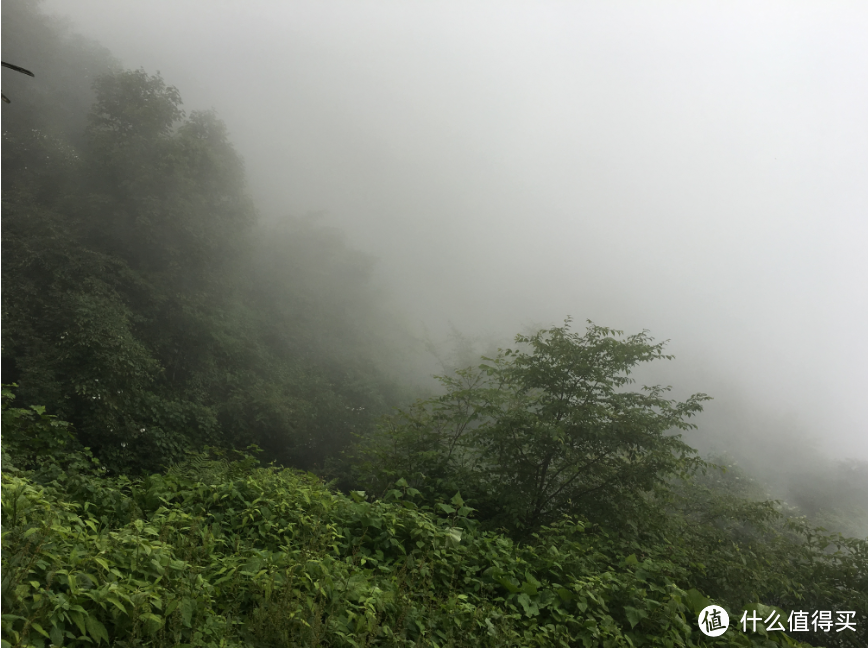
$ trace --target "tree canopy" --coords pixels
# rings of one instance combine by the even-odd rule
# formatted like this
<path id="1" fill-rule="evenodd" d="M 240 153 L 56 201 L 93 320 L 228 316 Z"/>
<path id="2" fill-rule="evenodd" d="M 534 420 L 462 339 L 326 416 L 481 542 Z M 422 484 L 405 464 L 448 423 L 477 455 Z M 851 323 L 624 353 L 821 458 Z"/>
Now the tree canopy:
<path id="1" fill-rule="evenodd" d="M 632 369 L 643 363 L 665 358 L 663 343 L 654 343 L 645 332 L 623 338 L 622 332 L 590 324 L 584 335 L 571 331 L 569 320 L 564 326 L 543 330 L 531 336 L 517 336 L 518 349 L 502 351 L 476 368 L 464 369 L 440 378 L 447 393 L 418 403 L 388 420 L 359 450 L 370 472 L 365 476 L 374 488 L 397 476 L 412 478 L 415 487 L 433 492 L 455 489 L 470 497 L 493 524 L 531 531 L 566 514 L 580 514 L 596 519 L 616 514 L 630 520 L 632 512 L 655 504 L 653 496 L 667 490 L 671 479 L 689 474 L 705 465 L 674 431 L 691 428 L 688 419 L 700 411 L 707 396 L 697 393 L 681 403 L 664 397 L 669 388 L 658 386 L 629 391 Z"/>

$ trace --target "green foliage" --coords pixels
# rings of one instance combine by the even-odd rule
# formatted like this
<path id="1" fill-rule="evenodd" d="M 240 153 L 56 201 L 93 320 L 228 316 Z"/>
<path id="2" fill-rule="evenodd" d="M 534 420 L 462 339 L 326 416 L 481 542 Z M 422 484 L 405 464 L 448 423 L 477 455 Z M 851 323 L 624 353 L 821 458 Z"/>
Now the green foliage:
<path id="1" fill-rule="evenodd" d="M 493 525 L 530 531 L 570 513 L 615 523 L 614 517 L 634 518 L 633 512 L 648 507 L 652 496 L 668 493 L 670 477 L 687 475 L 703 465 L 692 449 L 669 431 L 693 427 L 685 420 L 700 411 L 706 396 L 698 393 L 681 403 L 665 398 L 668 387 L 646 387 L 640 392 L 627 391 L 631 371 L 639 364 L 665 357 L 662 344 L 654 344 L 644 332 L 619 340 L 620 332 L 589 324 L 584 336 L 570 331 L 568 324 L 515 339 L 527 350 L 505 350 L 477 370 L 465 369 L 440 379 L 446 389 L 445 395 L 420 402 L 381 426 L 380 434 L 363 443 L 359 451 L 367 471 L 361 478 L 375 488 L 403 475 L 413 479 L 414 486 L 435 496 L 438 491 L 461 490 Z"/>
<path id="2" fill-rule="evenodd" d="M 74 437 L 69 424 L 45 413 L 45 408 L 41 406 L 33 406 L 28 409 L 12 408 L 10 406 L 15 397 L 10 388 L 15 385 L 2 385 L 2 471 L 31 470 L 59 455 L 73 444 Z"/>
<path id="3" fill-rule="evenodd" d="M 777 532 L 778 515 L 767 505 L 752 505 L 712 478 L 670 500 L 669 522 L 644 533 L 625 534 L 569 517 L 543 526 L 521 543 L 483 529 L 459 494 L 428 508 L 417 490 L 401 479 L 376 502 L 358 490 L 343 496 L 330 490 L 311 474 L 259 466 L 251 456 L 217 451 L 193 456 L 164 473 L 136 479 L 109 476 L 85 449 L 77 450 L 67 426 L 38 409 L 11 409 L 6 391 L 3 436 L 4 466 L 2 496 L 3 638 L 10 646 L 84 645 L 295 646 L 750 646 L 801 645 L 781 632 L 742 633 L 735 628 L 739 610 L 755 609 L 766 618 L 771 609 L 852 609 L 865 617 L 868 543 L 836 537 L 837 550 L 829 552 L 830 539 L 812 529 L 790 523 L 788 536 Z M 724 637 L 712 640 L 697 632 L 697 615 L 710 598 L 729 609 L 734 626 Z M 824 636 L 821 645 L 855 648 L 865 638 L 861 623 L 858 632 Z"/>
<path id="4" fill-rule="evenodd" d="M 616 538 L 570 519 L 540 530 L 532 543 L 519 545 L 501 536 L 481 531 L 467 516 L 472 512 L 457 495 L 436 514 L 418 507 L 408 486 L 391 491 L 383 501 L 369 503 L 362 492 L 345 497 L 330 491 L 311 475 L 272 468 L 256 468 L 253 459 L 230 460 L 199 455 L 163 474 L 135 480 L 94 475 L 88 478 L 121 495 L 109 505 L 94 506 L 89 496 L 58 481 L 38 487 L 26 474 L 3 474 L 3 640 L 11 646 L 83 645 L 214 646 L 725 646 L 796 645 L 781 634 L 764 636 L 730 633 L 728 641 L 706 639 L 696 628 L 696 606 L 703 598 L 676 585 L 684 571 L 667 558 L 665 549 L 636 546 L 628 557 Z"/>

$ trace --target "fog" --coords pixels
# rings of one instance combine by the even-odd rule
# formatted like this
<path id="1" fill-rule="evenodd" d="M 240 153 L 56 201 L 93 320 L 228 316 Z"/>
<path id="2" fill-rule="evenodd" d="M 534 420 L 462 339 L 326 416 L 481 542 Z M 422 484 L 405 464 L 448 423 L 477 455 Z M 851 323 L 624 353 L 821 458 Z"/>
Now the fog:
<path id="1" fill-rule="evenodd" d="M 678 357 L 658 374 L 681 394 L 703 390 L 713 396 L 696 440 L 704 449 L 737 450 L 772 465 L 777 454 L 868 459 L 865 418 L 868 244 L 868 7 L 858 2 L 595 3 L 255 2 L 53 2 L 44 8 L 70 18 L 73 29 L 104 44 L 126 67 L 157 71 L 181 91 L 187 110 L 213 108 L 225 122 L 247 166 L 250 186 L 264 221 L 313 212 L 345 231 L 355 247 L 377 256 L 379 279 L 419 327 L 442 339 L 452 326 L 468 335 L 505 340 L 530 326 L 560 323 L 567 316 L 631 332 L 648 329 Z"/>

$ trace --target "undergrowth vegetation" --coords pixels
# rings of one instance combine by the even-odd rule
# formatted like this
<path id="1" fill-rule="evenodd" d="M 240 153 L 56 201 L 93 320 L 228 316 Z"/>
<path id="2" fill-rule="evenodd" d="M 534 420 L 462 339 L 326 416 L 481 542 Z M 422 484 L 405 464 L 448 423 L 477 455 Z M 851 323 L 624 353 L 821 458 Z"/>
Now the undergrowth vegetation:
<path id="1" fill-rule="evenodd" d="M 700 634 L 695 621 L 711 590 L 691 587 L 691 579 L 705 571 L 737 568 L 727 551 L 718 556 L 710 544 L 734 539 L 727 528 L 695 545 L 702 532 L 672 541 L 655 534 L 627 536 L 572 517 L 542 527 L 521 543 L 500 532 L 482 530 L 461 495 L 429 507 L 403 479 L 375 502 L 360 492 L 338 493 L 307 472 L 263 466 L 249 453 L 207 451 L 162 473 L 139 478 L 108 475 L 87 450 L 77 449 L 68 427 L 40 411 L 7 408 L 4 414 L 3 529 L 3 646 L 22 646 L 586 646 L 765 646 L 798 644 L 781 632 L 729 633 L 715 640 Z M 808 560 L 811 572 L 790 572 L 790 576 L 817 577 L 791 586 L 840 588 L 838 600 L 866 604 L 852 588 L 865 585 L 865 543 L 847 554 L 825 554 L 816 538 L 814 544 L 788 544 L 790 561 Z M 766 617 L 772 608 L 758 602 L 750 607 Z M 781 571 L 781 565 L 769 565 L 757 578 Z M 702 554 L 710 559 L 706 567 L 690 562 Z"/>

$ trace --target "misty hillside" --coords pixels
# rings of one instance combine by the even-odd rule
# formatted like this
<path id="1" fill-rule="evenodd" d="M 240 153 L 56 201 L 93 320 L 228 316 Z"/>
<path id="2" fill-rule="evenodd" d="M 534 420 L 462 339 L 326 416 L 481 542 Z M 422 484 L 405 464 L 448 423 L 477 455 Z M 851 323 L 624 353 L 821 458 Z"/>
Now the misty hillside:
<path id="1" fill-rule="evenodd" d="M 221 108 L 190 108 L 170 76 L 122 59 L 37 3 L 12 0 L 3 4 L 3 59 L 35 72 L 34 78 L 4 69 L 2 246 L 3 516 L 2 646 L 492 646 L 862 646 L 868 626 L 868 465 L 860 452 L 828 452 L 817 444 L 818 431 L 771 395 L 768 403 L 752 389 L 757 379 L 745 364 L 745 384 L 673 362 L 672 346 L 641 327 L 623 333 L 604 317 L 632 325 L 643 308 L 623 317 L 592 299 L 580 305 L 593 322 L 560 315 L 557 324 L 543 324 L 550 311 L 528 312 L 520 325 L 497 306 L 486 317 L 444 311 L 424 322 L 439 305 L 467 300 L 474 278 L 529 256 L 526 250 L 474 239 L 474 223 L 445 246 L 437 219 L 419 224 L 412 238 L 432 245 L 389 253 L 391 235 L 315 212 L 305 214 L 261 188 L 265 171 L 245 154 Z M 830 625 L 778 630 L 769 619 L 808 609 L 829 611 Z M 718 639 L 700 632 L 702 609 L 712 603 L 730 610 L 730 631 Z M 454 265 L 427 278 L 413 276 L 436 256 Z M 514 299 L 503 287 L 490 290 L 476 306 Z M 762 616 L 758 631 L 739 629 L 741 612 Z M 418 266 L 403 275 L 397 268 L 400 255 L 415 255 Z M 568 293 L 569 272 L 545 290 Z M 472 273 L 461 265 L 466 251 L 481 263 Z M 413 224 L 409 213 L 393 233 Z"/>
<path id="2" fill-rule="evenodd" d="M 65 49 L 42 47 L 49 34 L 19 34 L 18 57 L 46 73 L 14 95 L 13 114 L 4 120 L 4 273 L 3 380 L 19 384 L 19 398 L 29 403 L 49 403 L 52 412 L 74 423 L 84 443 L 95 450 L 112 470 L 153 470 L 204 444 L 261 444 L 274 460 L 302 467 L 318 466 L 401 398 L 395 355 L 414 342 L 370 279 L 373 260 L 350 248 L 339 233 L 305 218 L 271 226 L 257 225 L 255 206 L 247 190 L 243 164 L 215 113 L 184 111 L 180 93 L 156 75 L 118 69 L 101 49 L 70 37 Z M 87 76 L 71 87 L 57 87 L 52 73 L 68 80 L 78 68 L 103 72 L 91 86 Z M 31 6 L 9 4 L 5 24 L 35 22 Z M 56 115 L 61 104 L 72 114 Z M 70 102 L 66 93 L 80 93 Z"/>

